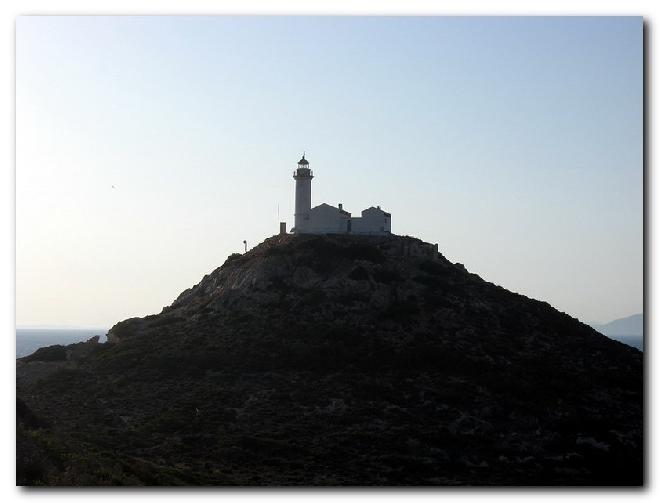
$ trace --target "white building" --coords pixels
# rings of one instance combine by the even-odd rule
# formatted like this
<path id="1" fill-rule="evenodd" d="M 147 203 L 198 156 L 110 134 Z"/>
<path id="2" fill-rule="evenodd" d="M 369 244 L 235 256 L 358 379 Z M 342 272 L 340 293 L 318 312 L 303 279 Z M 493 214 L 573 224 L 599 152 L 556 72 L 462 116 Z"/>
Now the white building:
<path id="1" fill-rule="evenodd" d="M 311 208 L 311 181 L 313 177 L 313 172 L 309 167 L 309 163 L 303 155 L 293 176 L 296 183 L 295 199 L 294 227 L 291 232 L 300 234 L 304 233 L 309 234 L 344 233 L 374 235 L 390 234 L 391 230 L 391 215 L 378 207 L 371 207 L 362 211 L 360 217 L 354 217 L 344 209 L 341 203 L 336 207 L 324 203 Z"/>

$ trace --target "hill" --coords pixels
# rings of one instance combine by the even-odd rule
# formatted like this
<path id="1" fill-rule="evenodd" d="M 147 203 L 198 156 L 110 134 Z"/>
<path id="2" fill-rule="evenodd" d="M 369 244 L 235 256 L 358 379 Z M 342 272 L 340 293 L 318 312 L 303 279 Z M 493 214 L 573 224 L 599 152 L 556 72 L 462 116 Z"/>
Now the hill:
<path id="1" fill-rule="evenodd" d="M 18 480 L 19 484 L 84 485 L 110 484 L 297 485 L 637 485 L 642 483 L 642 353 L 602 335 L 549 305 L 495 286 L 442 257 L 434 246 L 410 237 L 320 236 L 274 236 L 244 255 L 234 255 L 156 315 L 124 320 L 110 329 L 107 344 L 98 341 L 45 348 L 17 361 L 18 433 Z"/>

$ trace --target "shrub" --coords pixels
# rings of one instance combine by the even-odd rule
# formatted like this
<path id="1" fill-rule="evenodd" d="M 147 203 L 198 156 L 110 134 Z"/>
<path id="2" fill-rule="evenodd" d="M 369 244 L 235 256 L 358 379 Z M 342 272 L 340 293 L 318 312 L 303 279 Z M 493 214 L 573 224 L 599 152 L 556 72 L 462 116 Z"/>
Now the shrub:
<path id="1" fill-rule="evenodd" d="M 402 279 L 401 275 L 398 272 L 386 269 L 379 269 L 375 271 L 374 276 L 375 281 L 385 284 L 390 284 L 394 282 L 401 281 Z"/>
<path id="2" fill-rule="evenodd" d="M 359 266 L 354 269 L 351 272 L 348 277 L 353 280 L 360 281 L 369 279 L 369 274 L 363 267 Z"/>
<path id="3" fill-rule="evenodd" d="M 231 264 L 239 264 L 243 262 L 243 255 L 239 253 L 231 253 L 226 260 L 220 268 L 221 269 L 222 269 Z"/>
<path id="4" fill-rule="evenodd" d="M 430 260 L 426 260 L 419 265 L 420 269 L 425 272 L 432 275 L 439 275 L 443 274 L 447 272 L 447 268 L 442 264 L 436 261 Z"/>
<path id="5" fill-rule="evenodd" d="M 401 321 L 419 313 L 419 308 L 415 301 L 409 299 L 407 300 L 398 300 L 391 303 L 385 311 L 384 316 L 389 319 L 397 321 Z"/>
<path id="6" fill-rule="evenodd" d="M 382 251 L 373 245 L 356 243 L 341 249 L 341 255 L 346 258 L 354 260 L 367 260 L 367 261 L 379 264 L 385 262 L 385 256 Z"/>
<path id="7" fill-rule="evenodd" d="M 66 349 L 61 345 L 54 345 L 52 346 L 44 347 L 40 348 L 32 354 L 24 358 L 24 361 L 28 362 L 33 361 L 66 361 Z"/>

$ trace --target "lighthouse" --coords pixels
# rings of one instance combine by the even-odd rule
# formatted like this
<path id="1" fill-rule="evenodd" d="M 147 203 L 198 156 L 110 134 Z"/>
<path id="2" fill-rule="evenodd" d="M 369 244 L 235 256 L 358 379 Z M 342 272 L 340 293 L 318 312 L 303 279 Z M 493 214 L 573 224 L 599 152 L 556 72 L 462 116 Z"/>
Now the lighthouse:
<path id="1" fill-rule="evenodd" d="M 293 177 L 295 181 L 295 202 L 294 225 L 293 231 L 297 233 L 305 232 L 309 226 L 311 203 L 311 181 L 313 177 L 313 173 L 309 167 L 309 163 L 305 158 L 304 153 L 302 157 L 298 162 L 297 169 L 293 172 Z"/>
<path id="2" fill-rule="evenodd" d="M 350 212 L 346 211 L 340 202 L 336 207 L 325 203 L 323 203 L 311 208 L 311 182 L 314 176 L 304 155 L 298 162 L 297 169 L 292 173 L 295 181 L 295 205 L 293 234 L 343 234 L 366 235 L 386 235 L 391 234 L 391 214 L 382 210 L 380 206 L 368 208 L 362 211 L 360 216 L 352 216 Z M 280 222 L 280 234 L 286 234 L 286 224 Z"/>

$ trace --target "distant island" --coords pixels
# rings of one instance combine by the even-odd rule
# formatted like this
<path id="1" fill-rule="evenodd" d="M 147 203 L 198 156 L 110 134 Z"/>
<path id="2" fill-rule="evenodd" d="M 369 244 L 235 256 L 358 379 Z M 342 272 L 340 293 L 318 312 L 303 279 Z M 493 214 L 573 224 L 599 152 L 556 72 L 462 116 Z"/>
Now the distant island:
<path id="1" fill-rule="evenodd" d="M 644 336 L 643 315 L 641 313 L 618 319 L 602 325 L 597 324 L 593 324 L 592 327 L 601 333 L 609 337 L 642 350 L 644 345 Z"/>

